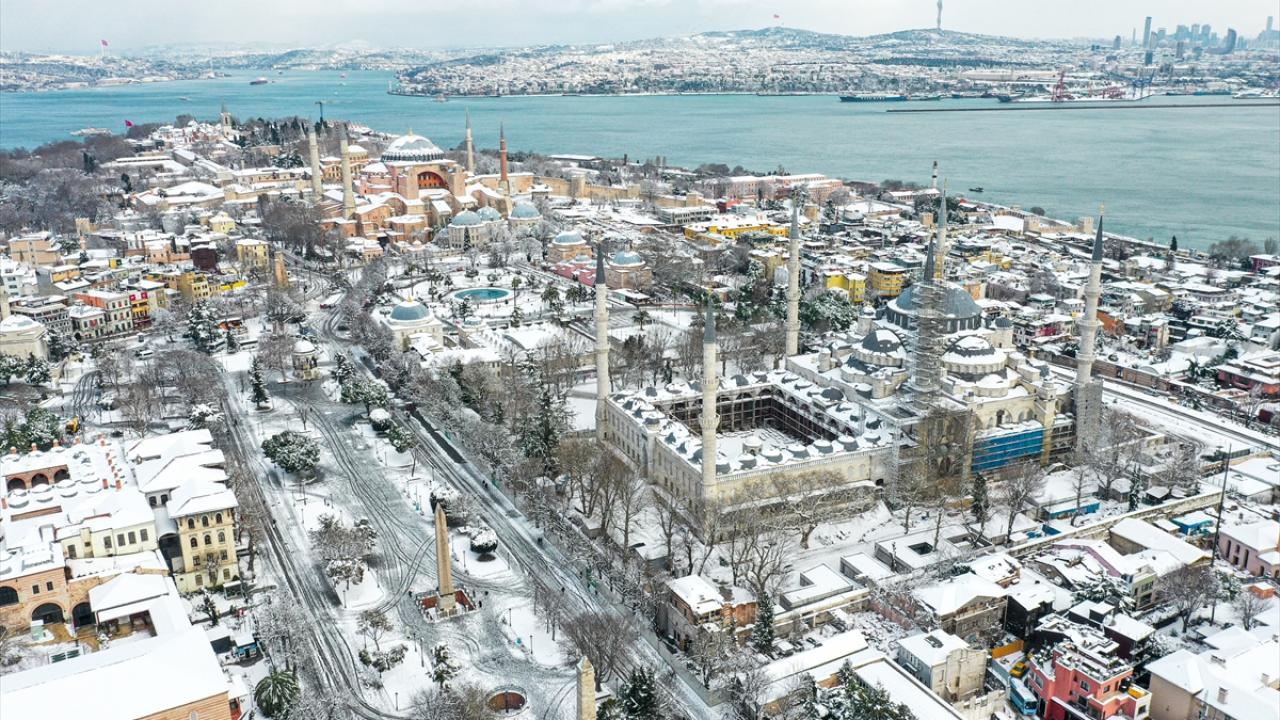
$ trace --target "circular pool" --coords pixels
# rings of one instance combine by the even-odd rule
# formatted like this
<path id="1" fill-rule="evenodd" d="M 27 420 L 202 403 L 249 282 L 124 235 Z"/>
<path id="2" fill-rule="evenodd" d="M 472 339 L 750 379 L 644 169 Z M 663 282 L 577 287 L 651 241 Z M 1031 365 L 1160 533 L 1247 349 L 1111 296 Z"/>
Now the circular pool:
<path id="1" fill-rule="evenodd" d="M 470 299 L 473 303 L 494 303 L 510 299 L 513 295 L 512 290 L 494 287 L 480 287 L 458 290 L 451 295 L 452 299 L 459 301 Z"/>

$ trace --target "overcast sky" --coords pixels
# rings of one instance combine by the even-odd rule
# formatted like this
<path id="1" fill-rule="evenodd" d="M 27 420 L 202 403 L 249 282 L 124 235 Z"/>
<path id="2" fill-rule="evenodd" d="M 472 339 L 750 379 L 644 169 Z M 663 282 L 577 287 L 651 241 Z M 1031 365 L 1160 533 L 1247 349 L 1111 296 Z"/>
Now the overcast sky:
<path id="1" fill-rule="evenodd" d="M 107 39 L 118 53 L 151 45 L 218 43 L 326 46 L 358 41 L 381 47 L 441 47 L 606 42 L 713 30 L 755 28 L 777 24 L 828 32 L 861 35 L 933 26 L 937 0 L 221 0 L 215 3 L 175 0 L 0 0 L 0 50 L 97 52 L 99 39 Z M 946 0 L 942 24 L 946 29 L 1023 37 L 1128 37 L 1148 13 L 1154 15 L 1153 28 L 1208 22 L 1221 32 L 1234 26 L 1243 37 L 1253 37 L 1264 28 L 1266 16 L 1277 12 L 1274 0 Z"/>

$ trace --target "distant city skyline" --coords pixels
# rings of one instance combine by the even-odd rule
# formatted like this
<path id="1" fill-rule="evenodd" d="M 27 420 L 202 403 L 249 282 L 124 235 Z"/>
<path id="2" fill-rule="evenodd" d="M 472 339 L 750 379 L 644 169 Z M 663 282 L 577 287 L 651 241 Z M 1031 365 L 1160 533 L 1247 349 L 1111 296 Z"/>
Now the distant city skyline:
<path id="1" fill-rule="evenodd" d="M 6 2 L 0 3 L 0 50 L 83 54 L 96 53 L 105 39 L 113 52 L 125 53 L 162 45 L 211 45 L 321 47 L 359 43 L 374 47 L 411 47 L 432 48 L 617 42 L 718 30 L 738 30 L 779 25 L 837 34 L 864 35 L 935 26 L 937 0 L 812 0 L 805 2 L 750 0 L 561 0 L 553 4 L 492 0 L 409 2 L 402 0 L 330 0 L 323 3 L 283 0 L 267 3 L 238 0 L 184 6 L 180 23 L 172 3 L 149 0 L 109 3 L 84 0 L 45 0 L 39 3 Z M 1151 14 L 1153 30 L 1164 26 L 1171 34 L 1178 24 L 1209 23 L 1221 34 L 1230 26 L 1244 39 L 1255 37 L 1278 8 L 1269 0 L 1226 0 L 1209 5 L 1195 0 L 1166 0 L 1162 2 L 1127 0 L 1082 0 L 1066 3 L 1013 3 L 994 0 L 944 0 L 942 27 L 949 30 L 1030 38 L 1129 37 Z"/>

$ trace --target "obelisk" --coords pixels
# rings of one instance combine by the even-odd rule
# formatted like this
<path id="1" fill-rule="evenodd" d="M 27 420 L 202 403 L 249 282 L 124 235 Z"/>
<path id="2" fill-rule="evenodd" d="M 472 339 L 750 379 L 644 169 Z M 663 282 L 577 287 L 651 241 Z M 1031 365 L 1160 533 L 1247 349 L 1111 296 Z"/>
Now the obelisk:
<path id="1" fill-rule="evenodd" d="M 435 517 L 438 593 L 437 609 L 442 616 L 452 614 L 456 609 L 456 602 L 451 572 L 451 561 L 447 523 L 443 502 L 438 502 L 436 506 Z"/>

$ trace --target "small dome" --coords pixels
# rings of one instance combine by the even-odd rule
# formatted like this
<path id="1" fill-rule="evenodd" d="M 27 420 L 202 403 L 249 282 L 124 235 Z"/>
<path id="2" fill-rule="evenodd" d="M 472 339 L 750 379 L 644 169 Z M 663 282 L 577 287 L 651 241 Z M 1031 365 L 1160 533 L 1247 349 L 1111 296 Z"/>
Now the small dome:
<path id="1" fill-rule="evenodd" d="M 639 266 L 644 264 L 643 259 L 636 253 L 628 251 L 618 251 L 611 257 L 611 263 L 615 266 Z"/>
<path id="2" fill-rule="evenodd" d="M 305 355 L 314 353 L 316 349 L 313 343 L 304 338 L 298 340 L 293 347 L 293 353 L 297 355 Z"/>
<path id="3" fill-rule="evenodd" d="M 887 329 L 881 328 L 874 330 L 866 335 L 861 342 L 861 348 L 871 353 L 890 354 L 902 349 L 902 342 L 897 334 Z"/>
<path id="4" fill-rule="evenodd" d="M 348 149 L 349 153 L 353 154 L 362 153 L 367 153 L 367 150 L 361 146 L 357 144 L 349 144 Z"/>
<path id="5" fill-rule="evenodd" d="M 481 224 L 482 220 L 480 216 L 475 212 L 469 210 L 465 210 L 454 217 L 450 224 L 454 226 L 475 226 Z"/>
<path id="6" fill-rule="evenodd" d="M 559 245 L 572 245 L 585 243 L 584 239 L 577 231 L 562 231 L 554 238 L 553 243 Z"/>
<path id="7" fill-rule="evenodd" d="M 425 137 L 411 133 L 399 137 L 390 144 L 383 152 L 381 158 L 382 162 L 429 162 L 442 159 L 445 155 L 441 149 Z"/>
<path id="8" fill-rule="evenodd" d="M 429 318 L 431 314 L 430 310 L 423 304 L 415 300 L 406 300 L 393 308 L 390 314 L 390 319 L 395 321 L 407 323 L 420 321 Z"/>
<path id="9" fill-rule="evenodd" d="M 502 219 L 499 211 L 489 206 L 485 206 L 478 211 L 478 216 L 484 221 L 493 221 Z"/>
<path id="10" fill-rule="evenodd" d="M 0 332 L 14 332 L 29 331 L 38 327 L 40 323 L 24 315 L 13 314 L 0 323 Z"/>
<path id="11" fill-rule="evenodd" d="M 529 203 L 516 203 L 511 212 L 510 217 L 517 219 L 536 219 L 542 217 L 535 206 Z"/>
<path id="12" fill-rule="evenodd" d="M 995 354 L 995 350 L 989 341 L 980 336 L 968 335 L 955 339 L 947 350 L 947 353 L 966 358 L 989 358 Z"/>

